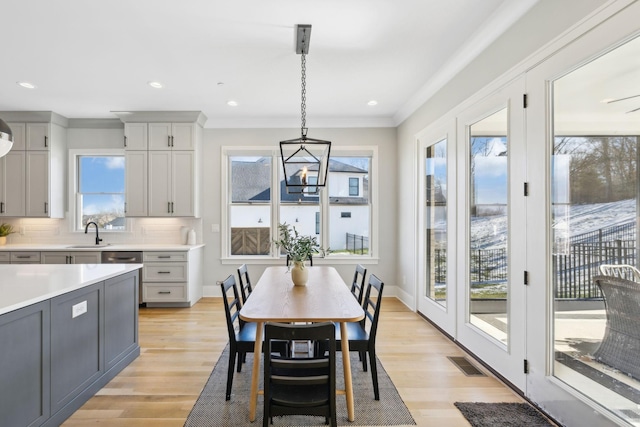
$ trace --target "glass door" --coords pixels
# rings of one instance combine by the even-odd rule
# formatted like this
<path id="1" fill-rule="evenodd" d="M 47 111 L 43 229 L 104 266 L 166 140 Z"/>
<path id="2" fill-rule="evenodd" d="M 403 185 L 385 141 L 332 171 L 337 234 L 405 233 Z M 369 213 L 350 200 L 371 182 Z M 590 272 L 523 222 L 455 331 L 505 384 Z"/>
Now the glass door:
<path id="1" fill-rule="evenodd" d="M 455 181 L 455 127 L 453 121 L 448 125 L 429 128 L 419 136 L 419 161 L 418 168 L 420 179 L 418 185 L 420 197 L 419 208 L 419 220 L 422 233 L 418 246 L 419 258 L 423 261 L 419 264 L 418 281 L 419 285 L 417 309 L 451 335 L 455 335 L 455 300 L 456 290 L 454 285 L 456 276 L 455 265 Z"/>
<path id="2" fill-rule="evenodd" d="M 492 366 L 505 378 L 522 390 L 525 390 L 524 352 L 525 290 L 525 196 L 523 191 L 525 179 L 524 109 L 522 103 L 524 91 L 524 77 L 462 113 L 458 119 L 458 171 L 464 171 L 465 179 L 459 187 L 457 208 L 458 212 L 458 257 L 462 258 L 459 268 L 458 311 L 458 338 L 461 343 Z"/>

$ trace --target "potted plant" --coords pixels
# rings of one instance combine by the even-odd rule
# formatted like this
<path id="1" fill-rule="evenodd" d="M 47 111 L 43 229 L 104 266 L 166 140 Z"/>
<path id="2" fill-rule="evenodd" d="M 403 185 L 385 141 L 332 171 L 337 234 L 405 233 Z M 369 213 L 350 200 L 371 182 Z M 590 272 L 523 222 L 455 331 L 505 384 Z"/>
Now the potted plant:
<path id="1" fill-rule="evenodd" d="M 328 250 L 321 248 L 315 236 L 311 236 L 301 235 L 294 227 L 285 223 L 279 225 L 279 239 L 274 241 L 275 245 L 286 253 L 293 263 L 292 274 L 292 279 L 295 285 L 304 286 L 307 280 L 308 272 L 305 268 L 305 262 L 312 255 L 319 252 L 324 254 Z"/>
<path id="2" fill-rule="evenodd" d="M 10 224 L 6 223 L 2 223 L 1 225 L 0 223 L 0 245 L 4 245 L 6 244 L 7 236 L 15 232 L 13 226 Z"/>

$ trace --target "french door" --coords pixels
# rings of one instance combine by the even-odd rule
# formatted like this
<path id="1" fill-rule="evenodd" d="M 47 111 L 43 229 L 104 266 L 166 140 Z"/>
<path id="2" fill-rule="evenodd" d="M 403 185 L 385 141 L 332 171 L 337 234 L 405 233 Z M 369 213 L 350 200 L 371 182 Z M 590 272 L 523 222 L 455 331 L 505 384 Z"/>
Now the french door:
<path id="1" fill-rule="evenodd" d="M 526 91 L 523 76 L 458 115 L 456 144 L 457 158 L 456 241 L 457 281 L 456 339 L 465 347 L 496 369 L 498 373 L 522 391 L 526 388 L 525 363 L 526 275 L 526 200 L 525 191 L 526 173 L 523 95 Z"/>

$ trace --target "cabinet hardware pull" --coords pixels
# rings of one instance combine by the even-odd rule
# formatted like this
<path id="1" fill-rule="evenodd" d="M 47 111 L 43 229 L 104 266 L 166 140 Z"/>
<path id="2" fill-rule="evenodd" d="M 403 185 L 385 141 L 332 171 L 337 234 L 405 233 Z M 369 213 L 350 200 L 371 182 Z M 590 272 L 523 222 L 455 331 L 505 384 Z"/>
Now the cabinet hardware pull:
<path id="1" fill-rule="evenodd" d="M 171 147 L 171 137 L 172 136 L 168 135 L 168 146 Z"/>
<path id="2" fill-rule="evenodd" d="M 174 136 L 171 136 L 171 147 L 174 147 Z"/>
<path id="3" fill-rule="evenodd" d="M 32 257 L 29 255 L 16 255 L 16 258 L 21 259 L 29 259 Z"/>
<path id="4" fill-rule="evenodd" d="M 48 147 L 48 137 L 46 136 L 44 136 L 44 146 L 45 148 Z"/>
<path id="5" fill-rule="evenodd" d="M 4 202 L 0 202 L 0 213 L 4 213 L 5 212 L 4 207 Z"/>
<path id="6" fill-rule="evenodd" d="M 108 257 L 107 260 L 111 262 L 113 261 L 117 261 L 134 262 L 136 259 L 133 257 Z"/>
<path id="7" fill-rule="evenodd" d="M 172 272 L 168 271 L 158 271 L 158 274 L 169 274 Z"/>
<path id="8" fill-rule="evenodd" d="M 127 145 L 127 137 L 125 134 L 124 139 L 124 146 L 126 149 Z"/>
<path id="9" fill-rule="evenodd" d="M 171 202 L 171 213 L 174 213 L 174 202 Z"/>
<path id="10" fill-rule="evenodd" d="M 168 202 L 168 213 L 171 213 L 171 204 L 172 203 Z"/>
<path id="11" fill-rule="evenodd" d="M 164 258 L 168 259 L 172 257 L 169 255 L 158 255 L 157 258 L 161 258 L 165 259 Z"/>
<path id="12" fill-rule="evenodd" d="M 162 294 L 169 294 L 172 292 L 168 291 L 160 291 L 157 293 Z"/>
<path id="13" fill-rule="evenodd" d="M 44 213 L 47 214 L 48 212 L 48 202 L 45 202 L 44 205 Z"/>

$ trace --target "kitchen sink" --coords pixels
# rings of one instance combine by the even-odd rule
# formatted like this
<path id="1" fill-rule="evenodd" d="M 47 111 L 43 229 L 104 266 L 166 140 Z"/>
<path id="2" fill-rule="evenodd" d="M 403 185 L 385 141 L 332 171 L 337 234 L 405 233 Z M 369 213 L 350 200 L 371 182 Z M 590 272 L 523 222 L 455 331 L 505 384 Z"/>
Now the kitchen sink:
<path id="1" fill-rule="evenodd" d="M 97 245 L 93 244 L 95 245 L 77 245 L 67 246 L 67 248 L 72 249 L 85 249 L 98 248 L 102 248 L 110 246 L 110 244 L 103 244 Z"/>

